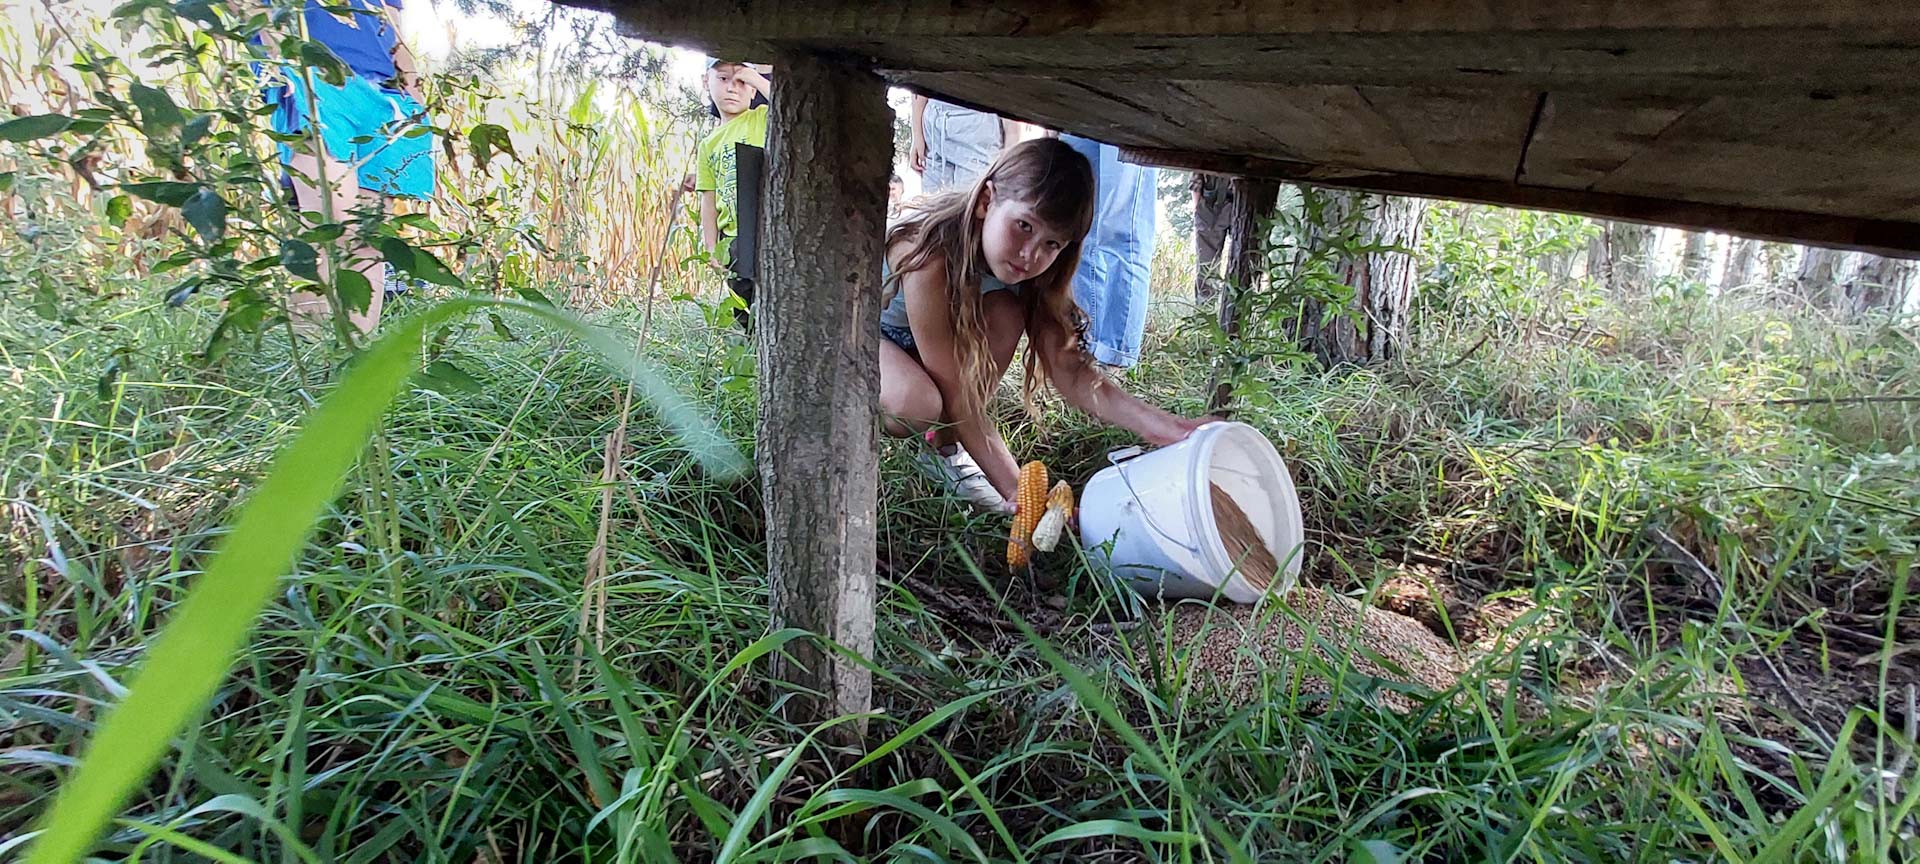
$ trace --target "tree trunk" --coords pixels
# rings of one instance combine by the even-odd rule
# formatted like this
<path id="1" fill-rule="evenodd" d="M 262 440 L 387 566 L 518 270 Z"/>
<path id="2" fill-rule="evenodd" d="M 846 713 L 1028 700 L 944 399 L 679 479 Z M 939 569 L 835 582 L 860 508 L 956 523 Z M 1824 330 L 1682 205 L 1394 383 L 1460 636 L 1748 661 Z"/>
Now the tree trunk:
<path id="1" fill-rule="evenodd" d="M 1722 292 L 1732 292 L 1746 287 L 1754 280 L 1756 265 L 1760 259 L 1761 241 L 1745 238 L 1734 238 L 1730 244 L 1727 265 L 1721 285 Z"/>
<path id="2" fill-rule="evenodd" d="M 1918 261 L 1870 255 L 1863 255 L 1863 261 L 1846 285 L 1845 296 L 1849 309 L 1856 315 L 1871 312 L 1897 312 L 1904 308 Z"/>
<path id="3" fill-rule="evenodd" d="M 1229 227 L 1228 269 L 1225 288 L 1220 293 L 1219 322 L 1229 341 L 1237 339 L 1247 295 L 1255 290 L 1255 281 L 1264 274 L 1263 259 L 1266 238 L 1259 229 L 1259 221 L 1272 213 L 1278 197 L 1278 182 L 1236 177 L 1229 181 Z M 1245 365 L 1236 358 L 1225 371 L 1215 368 L 1208 411 L 1219 411 L 1227 405 L 1231 394 L 1231 382 Z"/>
<path id="4" fill-rule="evenodd" d="M 1612 283 L 1612 271 L 1610 260 L 1607 223 L 1599 223 L 1600 230 L 1591 237 L 1585 254 L 1585 270 L 1587 278 L 1596 284 L 1610 287 Z"/>
<path id="5" fill-rule="evenodd" d="M 1394 357 L 1404 347 L 1406 324 L 1417 275 L 1417 262 L 1413 253 L 1428 204 L 1424 200 L 1337 190 L 1315 190 L 1327 200 L 1319 235 L 1309 242 L 1322 245 L 1339 236 L 1355 237 L 1367 245 L 1385 244 L 1400 247 L 1395 251 L 1343 256 L 1335 266 L 1341 281 L 1353 290 L 1348 314 L 1329 315 L 1320 301 L 1306 299 L 1298 325 L 1299 342 L 1329 368 L 1343 363 L 1368 364 Z"/>
<path id="6" fill-rule="evenodd" d="M 757 451 L 765 502 L 768 568 L 774 628 L 803 628 L 866 658 L 873 653 L 876 555 L 878 340 L 879 285 L 887 184 L 891 165 L 891 116 L 883 82 L 873 74 L 803 51 L 779 56 L 769 135 L 769 193 L 761 235 L 756 306 L 760 404 Z M 805 723 L 870 709 L 870 670 L 810 640 L 790 642 L 772 664 L 774 679 L 792 687 L 788 718 Z"/>
<path id="7" fill-rule="evenodd" d="M 1643 293 L 1652 281 L 1652 259 L 1654 251 L 1654 227 L 1646 225 L 1623 222 L 1608 222 L 1600 239 L 1604 247 L 1604 270 L 1607 288 L 1618 293 Z"/>
<path id="8" fill-rule="evenodd" d="M 1643 289 L 1652 280 L 1650 263 L 1654 244 L 1654 229 L 1650 226 L 1621 222 L 1603 222 L 1599 233 L 1590 241 L 1587 253 L 1587 273 L 1589 278 L 1615 292 Z"/>
<path id="9" fill-rule="evenodd" d="M 1800 261 L 1795 281 L 1795 293 L 1814 308 L 1825 310 L 1834 308 L 1837 297 L 1837 276 L 1842 270 L 1846 253 L 1838 250 L 1821 247 L 1807 247 Z"/>
<path id="10" fill-rule="evenodd" d="M 1682 275 L 1686 280 L 1696 283 L 1703 283 L 1707 280 L 1711 267 L 1711 236 L 1705 232 L 1695 232 L 1687 233 L 1682 252 Z"/>

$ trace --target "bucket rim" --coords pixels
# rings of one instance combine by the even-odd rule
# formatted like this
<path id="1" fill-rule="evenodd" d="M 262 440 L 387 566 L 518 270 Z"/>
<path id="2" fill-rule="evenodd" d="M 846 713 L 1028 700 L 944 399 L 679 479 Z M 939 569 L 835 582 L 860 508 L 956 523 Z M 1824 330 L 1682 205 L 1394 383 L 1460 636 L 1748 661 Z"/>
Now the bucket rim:
<path id="1" fill-rule="evenodd" d="M 1203 437 L 1196 442 L 1189 466 L 1191 479 L 1188 485 L 1190 524 L 1205 563 L 1223 578 L 1219 583 L 1223 595 L 1237 602 L 1250 603 L 1261 599 L 1276 586 L 1283 586 L 1292 580 L 1285 566 L 1275 576 L 1275 584 L 1266 591 L 1258 590 L 1235 569 L 1220 535 L 1211 500 L 1211 483 L 1212 453 L 1223 434 L 1241 437 L 1265 457 L 1284 479 L 1282 488 L 1290 497 L 1295 494 L 1284 460 L 1268 438 L 1257 429 L 1243 422 L 1222 420 L 1200 426 L 1193 435 Z"/>

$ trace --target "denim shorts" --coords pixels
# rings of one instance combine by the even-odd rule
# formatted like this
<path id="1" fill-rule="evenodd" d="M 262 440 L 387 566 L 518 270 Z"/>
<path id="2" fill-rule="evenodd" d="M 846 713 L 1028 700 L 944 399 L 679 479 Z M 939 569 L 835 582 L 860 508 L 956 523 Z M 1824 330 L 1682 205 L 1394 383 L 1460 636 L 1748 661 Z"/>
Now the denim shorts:
<path id="1" fill-rule="evenodd" d="M 887 339 L 908 353 L 917 355 L 917 347 L 910 329 L 881 323 L 879 327 L 881 334 Z"/>

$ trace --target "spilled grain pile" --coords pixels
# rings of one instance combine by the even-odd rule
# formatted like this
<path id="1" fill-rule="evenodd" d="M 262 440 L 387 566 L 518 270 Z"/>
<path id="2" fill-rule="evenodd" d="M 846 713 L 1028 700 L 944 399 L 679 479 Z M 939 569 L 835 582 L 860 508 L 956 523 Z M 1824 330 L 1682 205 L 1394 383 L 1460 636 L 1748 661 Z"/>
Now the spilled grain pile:
<path id="1" fill-rule="evenodd" d="M 1458 652 L 1413 619 L 1362 604 L 1350 598 L 1318 588 L 1302 586 L 1287 594 L 1282 606 L 1273 600 L 1263 607 L 1237 606 L 1214 607 L 1195 602 L 1181 603 L 1168 610 L 1175 652 L 1189 652 L 1190 674 L 1203 688 L 1215 688 L 1238 705 L 1259 696 L 1261 668 L 1269 671 L 1268 681 L 1285 687 L 1295 663 L 1309 646 L 1335 669 L 1343 655 L 1359 674 L 1441 690 L 1452 687 L 1464 665 Z M 1327 692 L 1327 682 L 1309 671 L 1301 685 L 1305 692 Z M 1383 692 L 1380 700 L 1389 707 L 1403 710 L 1412 704 L 1398 693 Z"/>

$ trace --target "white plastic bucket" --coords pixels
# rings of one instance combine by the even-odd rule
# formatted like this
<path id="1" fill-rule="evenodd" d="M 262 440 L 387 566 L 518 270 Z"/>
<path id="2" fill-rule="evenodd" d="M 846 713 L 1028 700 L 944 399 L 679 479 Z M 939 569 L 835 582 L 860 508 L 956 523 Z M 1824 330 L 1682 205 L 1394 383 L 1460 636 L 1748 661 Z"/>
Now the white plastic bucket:
<path id="1" fill-rule="evenodd" d="M 1083 544 L 1096 565 L 1105 566 L 1143 596 L 1173 599 L 1223 597 L 1236 603 L 1255 604 L 1265 593 L 1283 594 L 1290 589 L 1300 570 L 1304 541 L 1299 500 L 1288 469 L 1271 443 L 1250 425 L 1225 421 L 1206 424 L 1178 443 L 1143 453 L 1135 447 L 1108 454 L 1112 465 L 1088 480 L 1080 500 L 1080 528 Z M 1218 532 L 1209 485 L 1216 484 L 1240 506 L 1282 567 L 1264 592 L 1240 576 Z"/>

